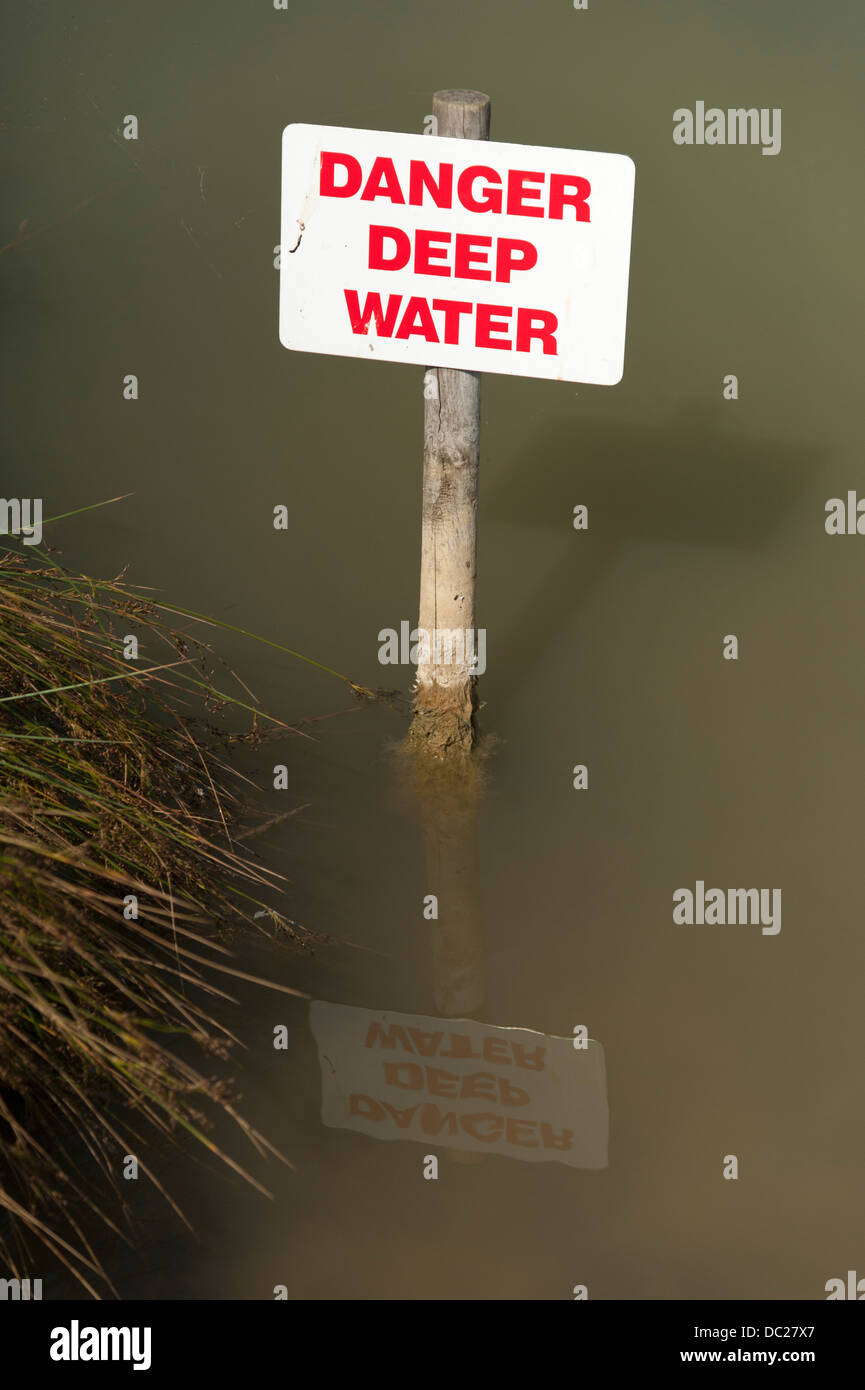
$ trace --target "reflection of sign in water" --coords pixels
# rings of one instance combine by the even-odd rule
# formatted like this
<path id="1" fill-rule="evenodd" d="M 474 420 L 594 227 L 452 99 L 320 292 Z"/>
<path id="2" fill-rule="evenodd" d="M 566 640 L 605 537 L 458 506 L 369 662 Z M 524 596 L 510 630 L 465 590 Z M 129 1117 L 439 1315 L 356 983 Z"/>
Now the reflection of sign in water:
<path id="1" fill-rule="evenodd" d="M 361 1008 L 313 1001 L 309 1021 L 317 1043 L 322 1077 L 322 1119 L 325 1126 L 353 1130 L 381 1139 L 409 1139 L 435 1146 L 503 1154 L 526 1161 L 563 1163 L 574 1167 L 601 1168 L 607 1164 L 608 1115 L 603 1047 L 592 1040 L 584 1050 L 576 1050 L 571 1039 L 471 1021 L 369 1011 Z"/>

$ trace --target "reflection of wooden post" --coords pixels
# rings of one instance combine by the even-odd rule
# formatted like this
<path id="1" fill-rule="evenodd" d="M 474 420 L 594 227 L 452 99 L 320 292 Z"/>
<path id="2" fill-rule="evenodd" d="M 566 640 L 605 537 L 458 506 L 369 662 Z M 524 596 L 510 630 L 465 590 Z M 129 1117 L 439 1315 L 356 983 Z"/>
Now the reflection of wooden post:
<path id="1" fill-rule="evenodd" d="M 476 1018 L 485 1004 L 486 982 L 477 829 L 477 816 L 479 796 L 479 773 L 470 761 L 431 768 L 427 758 L 419 759 L 418 782 L 429 892 L 434 892 L 438 900 L 438 920 L 432 922 L 432 978 L 436 1011 L 445 1018 Z M 479 1152 L 442 1147 L 439 1152 L 440 1161 L 465 1166 L 483 1163 L 485 1155 Z"/>
<path id="2" fill-rule="evenodd" d="M 430 651 L 418 665 L 411 740 L 439 757 L 468 752 L 472 747 L 475 676 L 469 663 L 477 641 L 467 653 L 467 633 L 476 633 L 475 602 L 481 374 L 448 368 L 430 368 L 425 377 L 424 450 L 420 603 L 418 629 L 429 636 Z M 447 90 L 434 93 L 433 106 L 438 136 L 471 139 L 489 138 L 490 97 L 475 91 Z M 445 659 L 435 649 L 435 632 L 463 633 L 462 660 Z"/>
<path id="3" fill-rule="evenodd" d="M 439 919 L 433 923 L 433 991 L 437 1012 L 446 1017 L 474 1017 L 483 1008 L 486 991 L 483 925 L 481 903 L 477 829 L 477 791 L 474 769 L 442 771 L 445 784 L 422 789 L 421 811 L 429 891 L 437 894 Z"/>

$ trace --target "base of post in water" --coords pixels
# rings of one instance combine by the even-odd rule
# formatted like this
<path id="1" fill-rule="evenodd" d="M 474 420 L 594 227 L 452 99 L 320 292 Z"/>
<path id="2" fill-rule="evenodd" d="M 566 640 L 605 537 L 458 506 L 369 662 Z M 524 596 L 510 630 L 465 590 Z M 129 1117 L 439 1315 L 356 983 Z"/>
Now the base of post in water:
<path id="1" fill-rule="evenodd" d="M 478 706 L 475 690 L 476 676 L 466 680 L 443 686 L 435 682 L 417 687 L 413 704 L 413 715 L 407 742 L 412 752 L 439 760 L 456 760 L 469 757 L 477 740 L 474 716 Z"/>

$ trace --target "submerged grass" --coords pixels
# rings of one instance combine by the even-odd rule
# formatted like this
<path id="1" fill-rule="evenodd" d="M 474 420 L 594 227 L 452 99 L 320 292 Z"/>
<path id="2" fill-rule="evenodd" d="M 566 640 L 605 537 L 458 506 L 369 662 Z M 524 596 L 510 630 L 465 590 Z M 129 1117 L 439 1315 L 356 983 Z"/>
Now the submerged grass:
<path id="1" fill-rule="evenodd" d="M 100 1224 L 128 1240 L 120 1178 L 124 1154 L 136 1154 L 141 1172 L 163 1191 L 146 1157 L 157 1136 L 188 1137 L 260 1187 L 260 1183 L 210 1137 L 217 1118 L 226 1116 L 259 1154 L 277 1153 L 239 1114 L 229 1084 L 210 1075 L 237 1041 L 213 1013 L 236 974 L 227 942 L 238 925 L 301 945 L 309 934 L 286 918 L 263 908 L 281 881 L 238 844 L 249 832 L 237 828 L 244 801 L 243 780 L 227 761 L 229 744 L 302 734 L 263 714 L 250 691 L 224 666 L 219 681 L 233 683 L 233 694 L 216 688 L 217 661 L 208 645 L 169 625 L 165 607 L 122 581 L 93 581 L 62 569 L 48 554 L 9 550 L 0 560 L 0 1210 L 0 1265 L 25 1278 L 40 1242 L 95 1298 L 106 1285 L 94 1234 Z M 233 709 L 243 712 L 248 728 L 232 734 L 214 722 Z M 125 659 L 123 639 L 132 632 L 142 646 L 139 661 Z"/>

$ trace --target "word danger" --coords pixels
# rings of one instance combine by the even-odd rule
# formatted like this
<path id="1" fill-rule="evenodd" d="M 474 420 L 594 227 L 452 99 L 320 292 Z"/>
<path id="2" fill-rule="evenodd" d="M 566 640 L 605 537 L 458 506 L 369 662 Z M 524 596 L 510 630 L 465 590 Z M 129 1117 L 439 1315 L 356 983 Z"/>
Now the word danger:
<path id="1" fill-rule="evenodd" d="M 542 171 L 510 169 L 503 174 L 480 160 L 462 170 L 456 181 L 456 200 L 467 210 L 474 213 L 503 212 L 519 216 L 563 218 L 566 207 L 573 208 L 577 221 L 590 221 L 588 198 L 592 187 L 587 179 L 574 174 L 550 173 L 546 202 L 543 195 L 548 176 Z M 453 208 L 455 195 L 454 164 L 416 159 L 408 160 L 407 199 L 393 159 L 381 155 L 374 159 L 368 176 L 364 177 L 362 163 L 352 155 L 322 152 L 321 161 L 320 191 L 324 196 L 351 197 L 357 194 L 363 202 L 384 198 L 395 204 L 423 205 L 430 202 L 438 208 Z M 482 151 L 489 147 L 475 144 L 474 149 Z M 347 176 L 337 175 L 338 168 Z"/>
<path id="2" fill-rule="evenodd" d="M 283 205 L 281 274 L 280 337 L 286 347 L 392 360 L 613 384 L 622 374 L 634 165 L 624 156 L 323 127 L 289 126 L 283 136 Z"/>

